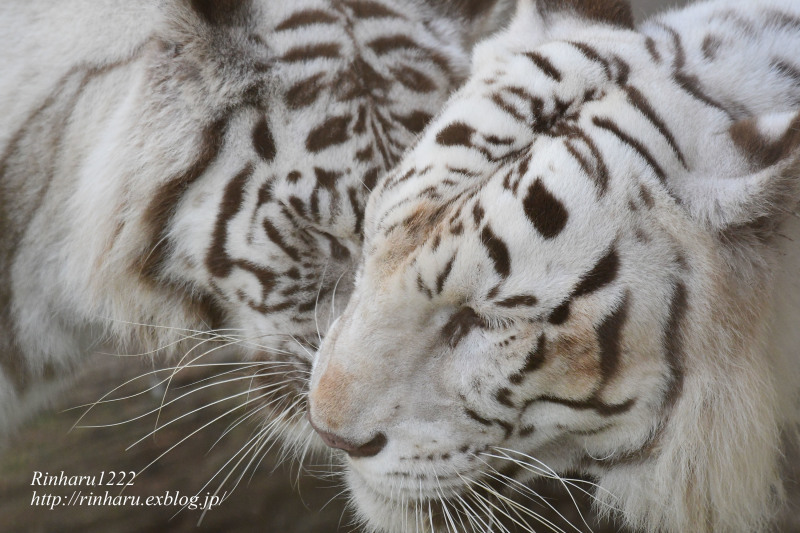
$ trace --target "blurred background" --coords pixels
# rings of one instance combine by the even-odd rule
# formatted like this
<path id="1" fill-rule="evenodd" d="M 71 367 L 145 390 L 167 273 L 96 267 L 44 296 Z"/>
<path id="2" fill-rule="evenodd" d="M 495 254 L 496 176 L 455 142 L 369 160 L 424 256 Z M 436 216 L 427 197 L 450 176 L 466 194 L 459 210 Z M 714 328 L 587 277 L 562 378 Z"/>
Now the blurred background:
<path id="1" fill-rule="evenodd" d="M 307 461 L 303 468 L 291 464 L 281 465 L 280 449 L 272 449 L 248 468 L 228 462 L 252 436 L 253 426 L 245 421 L 216 442 L 232 422 L 245 412 L 236 410 L 171 450 L 175 443 L 210 421 L 235 408 L 237 399 L 218 400 L 242 392 L 242 381 L 201 389 L 160 413 L 160 424 L 178 418 L 149 437 L 157 421 L 153 415 L 112 427 L 70 429 L 84 410 L 70 408 L 94 402 L 126 380 L 145 374 L 152 368 L 126 358 L 98 355 L 90 359 L 91 370 L 79 378 L 57 401 L 53 409 L 36 416 L 21 428 L 0 456 L 0 530 L 10 532 L 84 532 L 193 531 L 303 533 L 331 533 L 356 529 L 346 508 L 340 480 L 325 465 L 327 456 Z M 202 516 L 200 510 L 178 512 L 181 506 L 134 507 L 130 506 L 87 506 L 55 508 L 31 505 L 34 490 L 69 497 L 74 488 L 30 486 L 35 471 L 58 475 L 62 470 L 69 475 L 99 475 L 101 471 L 141 472 L 122 495 L 159 496 L 180 491 L 180 496 L 213 493 L 227 473 L 234 472 L 221 489 L 230 494 L 224 503 Z M 536 487 L 559 514 L 541 504 L 535 509 L 566 530 L 577 531 L 566 524 L 567 519 L 580 531 L 613 532 L 625 530 L 591 516 L 588 498 L 573 490 L 577 506 L 561 487 L 554 484 Z M 99 405 L 80 425 L 112 424 L 137 417 L 160 406 L 164 389 L 159 388 L 123 401 Z M 205 372 L 194 370 L 179 373 L 171 383 L 172 398 L 189 390 L 184 388 L 196 382 L 195 388 L 209 383 Z M 640 20 L 655 11 L 684 3 L 679 1 L 633 0 L 635 16 Z M 126 390 L 141 391 L 154 383 L 145 375 Z M 104 494 L 105 489 L 81 487 L 84 493 Z M 231 494 L 232 484 L 244 471 L 240 484 Z M 119 494 L 118 487 L 108 487 L 111 496 Z M 192 410 L 208 405 L 202 410 L 189 414 Z M 587 516 L 585 525 L 579 512 Z"/>

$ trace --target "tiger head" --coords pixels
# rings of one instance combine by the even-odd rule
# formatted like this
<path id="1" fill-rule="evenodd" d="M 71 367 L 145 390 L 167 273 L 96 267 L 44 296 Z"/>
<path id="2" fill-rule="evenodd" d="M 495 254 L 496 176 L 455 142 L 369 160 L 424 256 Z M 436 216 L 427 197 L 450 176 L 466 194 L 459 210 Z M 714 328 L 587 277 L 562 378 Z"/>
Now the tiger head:
<path id="1" fill-rule="evenodd" d="M 0 163 L 0 173 L 11 191 L 45 180 L 51 158 L 42 131 L 51 128 L 78 165 L 54 163 L 52 191 L 67 192 L 68 202 L 54 196 L 15 255 L 4 254 L 18 243 L 4 241 L 0 264 L 14 273 L 11 304 L 0 311 L 2 324 L 8 310 L 17 337 L 0 347 L 4 353 L 19 348 L 34 368 L 85 348 L 76 332 L 98 324 L 129 353 L 180 352 L 180 365 L 191 364 L 206 354 L 230 346 L 258 365 L 250 402 L 260 402 L 265 421 L 281 414 L 307 429 L 303 412 L 312 355 L 322 333 L 343 308 L 352 287 L 352 262 L 360 254 L 365 199 L 381 174 L 392 166 L 467 74 L 471 45 L 508 18 L 511 1 L 401 2 L 379 0 L 225 1 L 191 0 L 140 7 L 141 23 L 101 50 L 68 72 L 42 108 L 15 135 Z M 27 217 L 25 197 L 21 194 L 2 220 Z M 59 111 L 69 113 L 56 128 L 43 121 Z M 0 300 L 8 296 L 3 284 Z"/>
<path id="2" fill-rule="evenodd" d="M 789 426 L 797 391 L 785 356 L 797 338 L 791 325 L 772 338 L 778 307 L 773 288 L 797 267 L 781 271 L 780 259 L 797 257 L 779 235 L 797 201 L 800 164 L 800 115 L 777 72 L 751 67 L 763 81 L 781 87 L 767 104 L 737 110 L 723 89 L 701 85 L 696 76 L 694 38 L 683 41 L 668 19 L 636 32 L 621 2 L 570 3 L 571 11 L 558 11 L 542 2 L 522 2 L 510 28 L 475 49 L 471 76 L 400 164 L 374 190 L 366 210 L 364 247 L 351 300 L 325 337 L 314 364 L 309 419 L 328 445 L 346 451 L 347 480 L 358 511 L 369 527 L 384 531 L 481 529 L 502 517 L 532 523 L 533 510 L 510 500 L 530 479 L 579 471 L 598 480 L 597 500 L 621 512 L 626 523 L 654 531 L 752 531 L 762 526 L 780 495 L 778 464 L 781 434 Z"/>

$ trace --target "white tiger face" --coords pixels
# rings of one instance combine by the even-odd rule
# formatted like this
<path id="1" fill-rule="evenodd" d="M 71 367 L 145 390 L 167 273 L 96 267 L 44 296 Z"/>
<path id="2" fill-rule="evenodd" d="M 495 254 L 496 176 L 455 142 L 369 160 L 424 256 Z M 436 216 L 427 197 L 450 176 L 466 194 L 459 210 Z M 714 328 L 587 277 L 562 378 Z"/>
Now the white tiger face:
<path id="1" fill-rule="evenodd" d="M 696 444 L 669 424 L 708 386 L 717 352 L 747 358 L 742 338 L 758 329 L 765 315 L 763 263 L 774 260 L 773 229 L 782 218 L 781 209 L 797 202 L 797 172 L 800 114 L 795 110 L 758 119 L 726 108 L 716 92 L 703 93 L 692 75 L 677 33 L 662 29 L 645 35 L 606 24 L 592 25 L 522 6 L 511 29 L 476 49 L 471 78 L 424 133 L 420 142 L 372 193 L 366 215 L 364 248 L 351 301 L 326 336 L 313 369 L 309 418 L 326 443 L 347 453 L 348 485 L 368 526 L 387 531 L 482 528 L 504 513 L 526 523 L 532 516 L 498 495 L 498 486 L 519 493 L 520 481 L 577 470 L 613 480 L 616 472 L 648 468 L 673 449 L 695 450 Z M 658 496 L 688 501 L 687 495 L 658 494 L 652 468 L 642 479 L 626 473 L 634 500 L 664 505 Z M 673 531 L 699 530 L 691 512 L 681 509 L 681 518 L 656 518 Z M 648 519 L 633 514 L 634 503 L 604 498 L 629 513 L 625 519 L 641 525 Z M 775 96 L 771 109 L 785 110 L 792 100 Z M 748 387 L 764 362 L 753 362 Z"/>

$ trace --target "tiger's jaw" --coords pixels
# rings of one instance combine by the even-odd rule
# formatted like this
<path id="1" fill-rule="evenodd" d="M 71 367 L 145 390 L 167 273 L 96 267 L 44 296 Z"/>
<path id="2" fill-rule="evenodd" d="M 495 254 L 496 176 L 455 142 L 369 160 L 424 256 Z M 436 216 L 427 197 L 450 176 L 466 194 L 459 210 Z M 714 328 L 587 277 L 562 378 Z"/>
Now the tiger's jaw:
<path id="1" fill-rule="evenodd" d="M 541 497 L 529 483 L 539 478 L 560 479 L 558 472 L 574 471 L 580 463 L 580 451 L 576 448 L 571 455 L 563 445 L 542 447 L 529 453 L 516 452 L 510 448 L 489 445 L 452 447 L 450 452 L 441 452 L 445 447 L 430 455 L 415 445 L 417 456 L 408 456 L 389 445 L 373 458 L 347 458 L 345 478 L 358 519 L 362 520 L 366 530 L 393 533 L 447 531 L 484 531 L 487 524 L 499 524 L 508 521 L 508 516 L 516 516 L 511 521 L 523 527 L 522 531 L 535 531 Z"/>

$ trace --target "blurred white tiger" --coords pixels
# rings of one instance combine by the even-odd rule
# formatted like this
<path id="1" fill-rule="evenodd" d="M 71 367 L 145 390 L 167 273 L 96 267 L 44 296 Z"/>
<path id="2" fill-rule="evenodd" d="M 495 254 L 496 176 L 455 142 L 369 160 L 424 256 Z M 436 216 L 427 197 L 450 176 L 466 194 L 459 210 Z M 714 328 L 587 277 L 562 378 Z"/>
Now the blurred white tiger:
<path id="1" fill-rule="evenodd" d="M 467 73 L 471 43 L 508 19 L 514 6 L 509 0 L 463 0 L 448 2 L 409 0 L 145 0 L 5 0 L 0 6 L 0 229 L 0 434 L 7 432 L 42 395 L 42 376 L 63 376 L 98 341 L 112 342 L 121 352 L 180 351 L 174 343 L 196 331 L 219 328 L 241 341 L 236 348 L 248 358 L 286 362 L 286 374 L 257 379 L 251 401 L 270 401 L 305 428 L 304 405 L 312 347 L 335 312 L 334 293 L 344 303 L 352 285 L 351 259 L 359 255 L 365 198 L 381 173 L 393 164 Z"/>
<path id="2" fill-rule="evenodd" d="M 504 531 L 502 521 L 533 524 L 535 511 L 510 499 L 531 478 L 579 471 L 596 479 L 599 510 L 616 509 L 623 523 L 645 532 L 751 532 L 768 530 L 782 502 L 784 446 L 797 441 L 800 293 L 800 225 L 795 214 L 800 192 L 800 3 L 795 0 L 710 1 L 661 15 L 635 27 L 626 1 L 521 0 L 510 28 L 475 47 L 471 76 L 400 164 L 373 191 L 366 210 L 364 250 L 350 303 L 326 336 L 314 365 L 309 405 L 311 422 L 330 446 L 347 451 L 347 479 L 355 504 L 370 531 Z"/>

